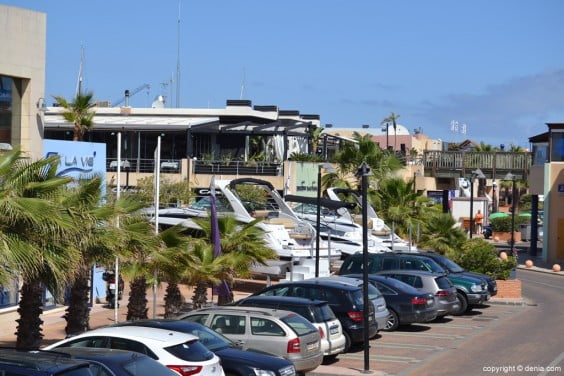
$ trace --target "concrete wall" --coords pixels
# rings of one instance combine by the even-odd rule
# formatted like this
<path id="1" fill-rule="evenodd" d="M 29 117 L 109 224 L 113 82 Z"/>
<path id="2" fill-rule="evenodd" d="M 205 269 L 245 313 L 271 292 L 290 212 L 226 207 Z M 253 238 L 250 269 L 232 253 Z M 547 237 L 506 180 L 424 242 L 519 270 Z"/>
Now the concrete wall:
<path id="1" fill-rule="evenodd" d="M 0 75 L 8 76 L 21 79 L 22 85 L 21 101 L 16 101 L 13 106 L 12 146 L 21 146 L 23 150 L 29 153 L 32 158 L 40 158 L 42 154 L 42 128 L 40 118 L 41 114 L 38 110 L 36 105 L 40 98 L 44 98 L 45 73 L 46 35 L 46 14 L 17 7 L 0 5 L 0 25 L 2 26 L 3 38 L 0 44 Z"/>

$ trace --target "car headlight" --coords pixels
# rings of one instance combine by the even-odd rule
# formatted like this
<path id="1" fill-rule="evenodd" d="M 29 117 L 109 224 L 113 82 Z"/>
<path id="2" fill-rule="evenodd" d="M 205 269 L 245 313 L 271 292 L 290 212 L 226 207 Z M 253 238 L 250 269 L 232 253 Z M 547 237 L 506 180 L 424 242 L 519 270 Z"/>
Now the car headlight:
<path id="1" fill-rule="evenodd" d="M 256 376 L 276 376 L 276 373 L 272 371 L 260 369 L 258 368 L 252 368 L 253 371 Z"/>
<path id="2" fill-rule="evenodd" d="M 470 289 L 471 289 L 472 292 L 480 292 L 482 291 L 482 287 L 479 285 L 473 284 Z"/>

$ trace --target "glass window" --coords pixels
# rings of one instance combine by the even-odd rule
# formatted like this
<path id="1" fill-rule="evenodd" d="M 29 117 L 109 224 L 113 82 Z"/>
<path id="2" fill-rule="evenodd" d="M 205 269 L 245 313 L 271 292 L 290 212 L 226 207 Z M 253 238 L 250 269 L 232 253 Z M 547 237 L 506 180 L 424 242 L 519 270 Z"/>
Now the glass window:
<path id="1" fill-rule="evenodd" d="M 558 132 L 552 131 L 550 140 L 551 144 L 551 155 L 550 162 L 560 162 L 564 161 L 564 132 Z"/>
<path id="2" fill-rule="evenodd" d="M 251 317 L 251 331 L 253 335 L 274 336 L 285 336 L 286 334 L 282 328 L 276 323 L 271 320 L 262 318 Z M 300 317 L 296 315 L 292 315 L 295 317 Z M 306 319 L 300 318 L 304 321 Z"/>
<path id="3" fill-rule="evenodd" d="M 192 315 L 184 317 L 182 320 L 187 321 L 194 322 L 198 323 L 204 326 L 209 316 L 209 314 L 195 314 L 197 315 Z"/>
<path id="4" fill-rule="evenodd" d="M 196 362 L 209 360 L 213 358 L 214 354 L 210 351 L 203 345 L 197 340 L 193 340 L 185 343 L 172 346 L 165 348 L 165 350 L 180 359 L 187 361 L 192 361 Z"/>
<path id="5" fill-rule="evenodd" d="M 235 315 L 219 314 L 214 316 L 210 326 L 212 330 L 222 334 L 245 334 L 245 330 L 246 320 L 245 316 Z"/>
<path id="6" fill-rule="evenodd" d="M 62 371 L 64 372 L 57 373 L 57 375 L 64 376 L 92 376 L 92 374 L 90 370 L 90 367 L 86 366 L 84 367 L 80 367 L 80 368 L 67 371 Z"/>
<path id="7" fill-rule="evenodd" d="M 9 77 L 4 76 L 0 76 L 0 142 L 5 143 L 11 143 L 12 114 L 13 108 L 12 109 L 14 91 L 13 93 L 13 79 Z"/>
<path id="8" fill-rule="evenodd" d="M 104 366 L 100 364 L 92 362 L 90 362 L 90 371 L 92 375 L 93 376 L 113 376 L 113 373 L 110 371 Z"/>
<path id="9" fill-rule="evenodd" d="M 439 288 L 442 289 L 448 289 L 452 287 L 453 286 L 449 279 L 445 277 L 438 277 L 434 280 L 436 281 Z"/>
<path id="10" fill-rule="evenodd" d="M 137 341 L 116 337 L 110 337 L 110 348 L 115 349 L 122 350 L 131 351 L 147 355 L 153 358 L 158 359 L 158 357 L 142 343 Z"/>
<path id="11" fill-rule="evenodd" d="M 312 333 L 318 330 L 307 320 L 300 316 L 295 314 L 292 314 L 280 319 L 285 323 L 299 336 L 301 336 Z"/>
<path id="12" fill-rule="evenodd" d="M 397 293 L 392 289 L 379 282 L 375 281 L 371 283 L 373 283 L 378 288 L 382 294 L 387 295 L 397 295 Z"/>
<path id="13" fill-rule="evenodd" d="M 318 306 L 314 307 L 314 310 L 315 322 L 322 322 L 331 321 L 336 319 L 336 317 L 333 311 L 329 305 L 327 304 L 323 304 Z"/>
<path id="14" fill-rule="evenodd" d="M 536 166 L 542 165 L 548 162 L 548 143 L 536 143 L 538 144 L 533 144 L 532 148 L 533 156 L 533 160 L 532 164 Z"/>
<path id="15" fill-rule="evenodd" d="M 270 296 L 288 296 L 288 292 L 290 288 L 290 286 L 284 286 L 286 287 L 273 288 L 262 293 L 259 295 Z"/>
<path id="16" fill-rule="evenodd" d="M 309 306 L 299 305 L 283 305 L 283 307 L 278 308 L 281 309 L 291 311 L 296 313 L 302 316 L 306 319 L 310 321 L 315 322 L 316 320 L 311 311 Z"/>
<path id="17" fill-rule="evenodd" d="M 399 269 L 399 259 L 396 257 L 387 257 L 383 259 L 382 270 L 392 270 Z"/>
<path id="18" fill-rule="evenodd" d="M 145 357 L 135 357 L 131 361 L 124 364 L 123 365 L 124 370 L 131 376 L 177 376 L 177 373 L 169 369 L 163 365 L 157 362 Z"/>
<path id="19" fill-rule="evenodd" d="M 78 339 L 74 341 L 68 342 L 58 347 L 76 347 L 80 348 L 84 347 L 101 348 L 107 348 L 107 341 L 105 337 L 87 337 L 85 338 Z"/>

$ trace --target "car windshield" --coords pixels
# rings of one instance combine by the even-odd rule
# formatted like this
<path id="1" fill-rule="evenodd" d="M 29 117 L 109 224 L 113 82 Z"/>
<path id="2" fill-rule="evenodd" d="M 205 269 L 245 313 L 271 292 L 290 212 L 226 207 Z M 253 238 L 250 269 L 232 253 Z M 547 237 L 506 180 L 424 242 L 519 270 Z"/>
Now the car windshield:
<path id="1" fill-rule="evenodd" d="M 334 313 L 328 304 L 323 304 L 316 306 L 314 309 L 314 314 L 316 322 L 322 322 L 331 321 L 336 319 L 336 317 Z"/>
<path id="2" fill-rule="evenodd" d="M 294 314 L 290 314 L 280 319 L 286 324 L 299 336 L 301 336 L 312 333 L 318 330 L 308 321 L 301 316 Z"/>
<path id="3" fill-rule="evenodd" d="M 209 350 L 201 343 L 197 340 L 194 340 L 183 343 L 165 348 L 168 352 L 177 357 L 183 360 L 188 361 L 204 361 L 212 359 L 215 355 Z"/>
<path id="4" fill-rule="evenodd" d="M 149 358 L 145 357 L 135 357 L 123 365 L 123 369 L 131 376 L 153 376 L 157 375 L 161 376 L 177 376 L 177 374 L 163 365 Z"/>
<path id="5" fill-rule="evenodd" d="M 445 269 L 438 264 L 437 262 L 432 259 L 428 258 L 425 258 L 425 264 L 429 267 L 431 272 L 444 274 L 445 273 L 446 273 Z"/>
<path id="6" fill-rule="evenodd" d="M 220 334 L 206 327 L 201 326 L 203 327 L 191 329 L 190 333 L 198 337 L 200 341 L 205 347 L 211 351 L 216 351 L 228 347 L 233 346 L 232 341 Z"/>
<path id="7" fill-rule="evenodd" d="M 91 376 L 92 374 L 89 367 L 86 365 L 81 367 L 65 371 L 59 372 L 58 371 L 57 375 L 66 376 Z M 11 373 L 7 373 L 7 375 L 11 375 Z"/>
<path id="8" fill-rule="evenodd" d="M 456 263 L 446 257 L 441 257 L 441 264 L 449 271 L 453 273 L 465 272 L 464 271 L 464 269 Z"/>

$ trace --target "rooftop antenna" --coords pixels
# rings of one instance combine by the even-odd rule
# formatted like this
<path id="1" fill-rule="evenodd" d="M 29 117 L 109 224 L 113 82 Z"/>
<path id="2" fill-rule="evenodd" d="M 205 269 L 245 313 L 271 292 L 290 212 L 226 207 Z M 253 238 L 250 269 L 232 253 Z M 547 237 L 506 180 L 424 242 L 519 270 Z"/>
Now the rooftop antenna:
<path id="1" fill-rule="evenodd" d="M 82 93 L 83 74 L 83 70 L 85 58 L 84 49 L 83 45 L 81 45 L 81 59 L 80 64 L 77 81 L 76 92 L 76 96 L 81 95 Z"/>
<path id="2" fill-rule="evenodd" d="M 176 81 L 176 108 L 179 108 L 180 94 L 180 31 L 181 17 L 180 19 L 181 12 L 180 14 L 181 8 L 181 1 L 179 0 L 178 3 L 178 12 L 177 35 L 177 58 Z"/>
<path id="3" fill-rule="evenodd" d="M 245 94 L 246 78 L 246 72 L 244 67 L 243 70 L 243 77 L 241 89 L 240 96 L 241 101 L 243 99 L 244 99 Z"/>

